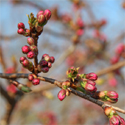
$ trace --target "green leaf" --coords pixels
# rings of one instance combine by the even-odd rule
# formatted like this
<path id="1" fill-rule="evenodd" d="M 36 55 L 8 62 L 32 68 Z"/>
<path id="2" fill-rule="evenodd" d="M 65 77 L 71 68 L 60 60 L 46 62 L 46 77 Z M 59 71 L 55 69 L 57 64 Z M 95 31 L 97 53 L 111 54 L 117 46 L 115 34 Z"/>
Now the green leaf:
<path id="1" fill-rule="evenodd" d="M 31 90 L 30 88 L 26 86 L 22 86 L 21 88 L 21 92 L 22 91 L 27 93 L 32 91 Z"/>

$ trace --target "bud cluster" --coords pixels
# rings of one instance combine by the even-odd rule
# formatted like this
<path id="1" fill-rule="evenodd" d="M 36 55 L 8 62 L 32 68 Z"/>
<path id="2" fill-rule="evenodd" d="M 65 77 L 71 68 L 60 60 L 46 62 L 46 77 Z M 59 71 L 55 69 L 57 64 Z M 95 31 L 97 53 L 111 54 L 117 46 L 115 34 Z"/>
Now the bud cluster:
<path id="1" fill-rule="evenodd" d="M 125 58 L 125 44 L 121 43 L 116 47 L 115 51 L 115 55 L 110 59 L 111 64 L 113 64 L 117 63 L 120 59 L 120 57 L 121 57 Z"/>
<path id="2" fill-rule="evenodd" d="M 23 66 L 23 67 L 28 69 L 28 70 L 32 72 L 34 68 L 33 63 L 29 61 L 26 57 L 22 56 L 21 58 L 20 56 L 20 62 Z"/>
<path id="3" fill-rule="evenodd" d="M 114 91 L 99 91 L 101 92 L 97 92 L 99 93 L 97 94 L 99 99 L 101 99 L 103 101 L 108 101 L 112 103 L 116 103 L 118 100 L 118 93 L 117 93 Z"/>
<path id="4" fill-rule="evenodd" d="M 31 80 L 32 82 L 33 85 L 37 85 L 41 82 L 40 81 L 35 74 L 29 74 L 28 78 L 30 82 Z"/>
<path id="5" fill-rule="evenodd" d="M 46 73 L 50 70 L 48 69 L 52 67 L 52 63 L 54 63 L 55 59 L 53 56 L 49 56 L 48 54 L 43 54 L 42 58 L 39 63 L 37 67 L 38 71 L 41 72 Z"/>
<path id="6" fill-rule="evenodd" d="M 117 113 L 112 107 L 108 107 L 106 106 L 104 110 L 105 114 L 109 119 L 110 125 L 125 125 L 125 120 L 117 114 Z"/>
<path id="7" fill-rule="evenodd" d="M 19 24 L 18 22 L 18 28 L 17 33 L 21 35 L 28 36 L 30 36 L 30 30 L 25 28 L 25 27 L 24 23 L 20 22 Z"/>

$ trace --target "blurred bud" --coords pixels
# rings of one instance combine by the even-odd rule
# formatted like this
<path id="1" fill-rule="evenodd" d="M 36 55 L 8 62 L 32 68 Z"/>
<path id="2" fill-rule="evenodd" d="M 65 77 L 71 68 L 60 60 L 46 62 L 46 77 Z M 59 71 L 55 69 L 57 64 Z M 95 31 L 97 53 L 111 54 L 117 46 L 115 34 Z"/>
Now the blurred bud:
<path id="1" fill-rule="evenodd" d="M 48 62 L 48 67 L 51 68 L 52 66 L 51 62 Z"/>
<path id="2" fill-rule="evenodd" d="M 122 43 L 120 43 L 117 47 L 115 51 L 117 55 L 118 54 L 121 55 L 121 54 L 125 49 L 125 45 Z"/>
<path id="3" fill-rule="evenodd" d="M 34 78 L 32 81 L 33 86 L 34 85 L 38 85 L 40 82 L 41 81 L 37 78 Z"/>
<path id="4" fill-rule="evenodd" d="M 52 55 L 50 58 L 50 62 L 53 63 L 54 63 L 55 59 Z"/>
<path id="5" fill-rule="evenodd" d="M 26 45 L 22 47 L 22 51 L 25 55 L 26 54 L 30 51 L 30 47 Z"/>
<path id="6" fill-rule="evenodd" d="M 119 60 L 119 56 L 115 56 L 110 59 L 110 63 L 113 64 L 117 63 Z"/>
<path id="7" fill-rule="evenodd" d="M 26 58 L 22 63 L 22 64 L 24 67 L 28 67 L 29 63 L 29 62 Z"/>
<path id="8" fill-rule="evenodd" d="M 92 85 L 95 86 L 97 84 L 93 81 L 89 80 L 87 80 L 87 83 Z"/>
<path id="9" fill-rule="evenodd" d="M 25 32 L 24 29 L 20 28 L 22 29 L 19 29 L 18 28 L 17 33 L 22 35 L 26 33 Z"/>
<path id="10" fill-rule="evenodd" d="M 45 60 L 41 60 L 39 64 L 40 64 L 41 68 L 42 67 L 48 66 L 48 62 Z"/>
<path id="11" fill-rule="evenodd" d="M 35 53 L 32 51 L 31 51 L 27 53 L 27 57 L 30 59 L 33 59 L 35 57 Z"/>
<path id="12" fill-rule="evenodd" d="M 21 63 L 27 58 L 23 56 L 21 57 L 20 58 L 20 63 Z"/>
<path id="13" fill-rule="evenodd" d="M 50 57 L 51 56 L 47 55 L 44 57 L 44 61 L 45 59 L 48 63 L 50 61 Z"/>
<path id="14" fill-rule="evenodd" d="M 47 22 L 45 17 L 44 14 L 40 14 L 37 16 L 37 20 L 40 25 L 40 26 L 44 26 Z"/>
<path id="15" fill-rule="evenodd" d="M 45 67 L 41 68 L 41 71 L 45 73 L 46 73 L 50 70 L 49 69 L 48 67 Z"/>
<path id="16" fill-rule="evenodd" d="M 118 93 L 117 93 L 114 91 L 109 91 L 108 90 L 107 95 L 110 99 L 117 99 L 118 97 Z"/>
<path id="17" fill-rule="evenodd" d="M 30 81 L 32 81 L 34 78 L 33 74 L 29 74 L 28 79 Z"/>
<path id="18" fill-rule="evenodd" d="M 94 73 L 92 72 L 88 74 L 86 74 L 86 79 L 92 80 L 93 81 L 97 80 L 98 76 Z"/>
<path id="19" fill-rule="evenodd" d="M 84 34 L 84 30 L 82 29 L 78 29 L 76 32 L 77 35 L 80 36 Z"/>
<path id="20" fill-rule="evenodd" d="M 47 54 L 43 54 L 42 57 L 43 60 L 45 56 L 50 56 Z"/>
<path id="21" fill-rule="evenodd" d="M 85 86 L 85 90 L 92 92 L 95 92 L 97 90 L 96 86 L 95 86 L 91 84 L 86 83 Z"/>
<path id="22" fill-rule="evenodd" d="M 66 96 L 66 91 L 67 90 L 61 89 L 58 94 L 58 98 L 61 102 Z"/>
<path id="23" fill-rule="evenodd" d="M 35 25 L 35 28 L 38 33 L 42 32 L 43 31 L 43 27 L 38 24 L 38 21 Z"/>
<path id="24" fill-rule="evenodd" d="M 46 18 L 46 20 L 49 20 L 51 16 L 51 11 L 47 9 L 44 11 L 44 15 Z"/>
<path id="25" fill-rule="evenodd" d="M 16 86 L 12 84 L 11 84 L 7 86 L 7 91 L 14 94 L 17 92 Z"/>
<path id="26" fill-rule="evenodd" d="M 31 45 L 30 48 L 30 50 L 34 52 L 36 56 L 38 54 L 38 50 L 37 46 L 33 45 Z"/>
<path id="27" fill-rule="evenodd" d="M 109 119 L 110 125 L 125 125 L 125 120 L 121 117 L 118 115 L 114 115 Z"/>
<path id="28" fill-rule="evenodd" d="M 25 27 L 24 23 L 20 22 L 19 24 L 18 22 L 18 29 L 24 29 Z"/>
<path id="29" fill-rule="evenodd" d="M 82 18 L 78 18 L 76 24 L 77 24 L 79 28 L 83 28 L 84 26 L 84 24 Z"/>
<path id="30" fill-rule="evenodd" d="M 28 68 L 28 70 L 32 72 L 34 68 L 34 67 L 32 62 L 29 62 L 29 64 L 27 68 Z"/>
<path id="31" fill-rule="evenodd" d="M 66 96 L 69 96 L 71 93 L 67 88 L 66 91 Z"/>
<path id="32" fill-rule="evenodd" d="M 106 106 L 104 110 L 105 115 L 109 117 L 114 116 L 112 115 L 117 115 L 116 111 L 111 107 Z"/>
<path id="33" fill-rule="evenodd" d="M 30 45 L 34 45 L 35 43 L 34 44 L 34 39 L 30 37 L 28 38 L 27 39 L 27 43 Z"/>

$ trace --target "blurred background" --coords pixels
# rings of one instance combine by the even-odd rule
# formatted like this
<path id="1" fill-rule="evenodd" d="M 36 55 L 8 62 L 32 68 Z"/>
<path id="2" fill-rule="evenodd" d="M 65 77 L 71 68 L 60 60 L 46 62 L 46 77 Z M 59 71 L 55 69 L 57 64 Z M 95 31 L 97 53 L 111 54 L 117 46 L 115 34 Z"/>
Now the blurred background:
<path id="1" fill-rule="evenodd" d="M 34 0 L 1 0 L 0 3 L 0 72 L 9 73 L 29 73 L 29 71 L 23 68 L 19 62 L 19 58 L 24 55 L 21 51 L 22 46 L 27 45 L 27 37 L 17 34 L 17 24 L 22 21 L 27 29 L 28 27 L 29 29 L 27 13 L 28 15 L 32 12 L 35 16 L 41 10 L 49 9 L 52 13 L 52 15 L 49 21 L 44 27 L 43 31 L 38 40 L 38 47 L 39 51 L 38 60 L 40 60 L 43 54 L 47 53 L 48 54 L 55 57 L 55 61 L 52 67 L 48 73 L 40 73 L 39 75 L 56 79 L 62 81 L 66 80 L 66 71 L 70 66 L 80 67 L 79 73 L 98 72 L 105 68 L 125 60 L 125 50 L 121 48 L 125 48 L 125 0 Z M 0 79 L 0 86 L 1 90 L 0 101 L 0 115 L 1 125 L 11 124 L 12 125 L 108 125 L 109 123 L 108 118 L 104 114 L 102 108 L 86 100 L 72 94 L 61 102 L 57 97 L 57 95 L 60 89 L 54 85 L 50 85 L 50 83 L 43 82 L 38 86 L 33 86 L 27 79 L 18 79 L 19 82 L 27 85 L 34 90 L 32 93 L 24 94 L 8 82 L 8 80 Z M 119 93 L 119 101 L 114 105 L 123 109 L 125 109 L 125 67 L 124 67 L 100 76 L 96 82 L 98 90 L 113 90 Z M 13 108 L 11 107 L 6 98 L 2 93 L 3 91 L 16 101 Z M 125 118 L 124 115 L 119 113 L 121 117 Z"/>

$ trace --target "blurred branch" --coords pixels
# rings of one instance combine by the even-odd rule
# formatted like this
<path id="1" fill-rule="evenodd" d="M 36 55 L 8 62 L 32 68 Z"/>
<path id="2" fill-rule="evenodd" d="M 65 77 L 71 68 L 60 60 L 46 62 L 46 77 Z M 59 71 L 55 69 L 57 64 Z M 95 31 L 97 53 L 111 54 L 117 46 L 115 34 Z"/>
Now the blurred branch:
<path id="1" fill-rule="evenodd" d="M 113 71 L 122 67 L 125 66 L 125 61 L 122 61 L 117 63 L 113 65 L 112 65 L 107 68 L 101 70 L 95 73 L 99 76 L 100 76 Z"/>
<path id="2" fill-rule="evenodd" d="M 8 36 L 0 34 L 0 39 L 6 41 L 10 41 L 8 40 L 19 38 L 19 35 L 17 34 L 15 34 Z"/>
<path id="3" fill-rule="evenodd" d="M 2 66 L 4 73 L 6 69 L 6 66 L 3 55 L 2 51 L 2 47 L 0 45 L 0 62 Z"/>
<path id="4" fill-rule="evenodd" d="M 72 93 L 80 97 L 90 101 L 104 108 L 104 106 L 107 106 L 105 103 L 94 98 L 89 95 L 85 94 L 74 89 L 70 87 L 68 87 L 68 90 Z M 21 73 L 13 74 L 7 74 L 3 73 L 5 74 L 0 73 L 0 77 L 3 78 L 9 79 L 12 78 L 10 79 L 15 78 L 28 78 L 28 75 L 30 74 L 19 74 Z M 62 88 L 62 82 L 60 81 L 58 81 L 54 79 L 40 76 L 37 77 L 42 81 L 48 82 L 52 84 L 54 84 L 59 87 Z M 120 109 L 115 107 L 116 110 L 120 112 L 122 111 L 122 113 L 125 113 L 125 111 L 121 109 L 119 110 Z M 109 106 L 111 106 L 110 104 Z"/>

